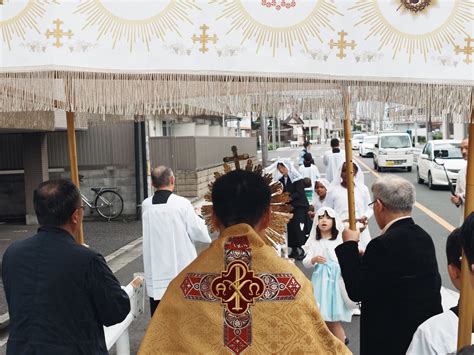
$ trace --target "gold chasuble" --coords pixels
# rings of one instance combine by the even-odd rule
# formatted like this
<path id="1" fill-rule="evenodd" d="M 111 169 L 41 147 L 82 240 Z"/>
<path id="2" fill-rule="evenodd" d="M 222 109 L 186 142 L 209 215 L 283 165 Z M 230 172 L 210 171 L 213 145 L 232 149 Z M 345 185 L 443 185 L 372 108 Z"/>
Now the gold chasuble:
<path id="1" fill-rule="evenodd" d="M 249 225 L 239 224 L 228 228 L 205 250 L 171 282 L 151 321 L 141 345 L 139 354 L 171 354 L 178 353 L 201 354 L 281 354 L 285 353 L 300 354 L 350 354 L 349 349 L 330 333 L 323 320 L 315 303 L 311 283 L 296 266 L 277 256 L 273 248 L 265 244 L 261 238 Z"/>

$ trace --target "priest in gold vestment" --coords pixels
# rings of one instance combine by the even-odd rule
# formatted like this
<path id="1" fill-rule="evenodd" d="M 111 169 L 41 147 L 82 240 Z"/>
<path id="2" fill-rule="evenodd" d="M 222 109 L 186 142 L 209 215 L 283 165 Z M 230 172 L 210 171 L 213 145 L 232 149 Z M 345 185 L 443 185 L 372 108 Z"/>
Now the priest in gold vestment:
<path id="1" fill-rule="evenodd" d="M 330 332 L 322 319 L 314 299 L 311 283 L 299 269 L 288 261 L 279 257 L 273 248 L 265 242 L 265 230 L 269 225 L 271 217 L 270 208 L 271 190 L 263 177 L 251 171 L 236 170 L 219 177 L 212 186 L 212 201 L 213 205 L 212 222 L 220 231 L 220 236 L 172 281 L 151 321 L 141 345 L 139 354 L 172 354 L 177 353 L 200 354 L 303 354 L 350 354 L 349 349 Z"/>

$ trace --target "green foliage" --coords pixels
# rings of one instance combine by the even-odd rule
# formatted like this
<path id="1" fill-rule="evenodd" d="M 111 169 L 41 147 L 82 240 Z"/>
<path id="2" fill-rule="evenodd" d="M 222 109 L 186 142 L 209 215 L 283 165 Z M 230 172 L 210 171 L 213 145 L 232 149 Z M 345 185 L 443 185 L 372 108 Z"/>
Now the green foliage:
<path id="1" fill-rule="evenodd" d="M 418 136 L 418 143 L 423 144 L 427 143 L 426 142 L 426 137 L 424 136 Z"/>
<path id="2" fill-rule="evenodd" d="M 438 131 L 434 131 L 436 132 L 433 132 L 433 140 L 439 140 L 443 139 L 443 135 L 442 132 Z"/>

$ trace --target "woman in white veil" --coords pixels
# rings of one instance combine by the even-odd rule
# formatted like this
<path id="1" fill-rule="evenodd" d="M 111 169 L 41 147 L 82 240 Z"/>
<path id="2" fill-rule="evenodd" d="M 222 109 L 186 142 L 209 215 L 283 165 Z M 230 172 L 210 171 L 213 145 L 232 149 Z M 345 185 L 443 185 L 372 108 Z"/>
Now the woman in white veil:
<path id="1" fill-rule="evenodd" d="M 301 175 L 291 162 L 284 160 L 279 160 L 277 163 L 277 170 L 275 173 L 274 179 L 279 181 L 283 184 L 284 191 L 289 193 L 291 197 L 291 204 L 293 208 L 293 217 L 287 225 L 288 237 L 288 245 L 292 250 L 289 256 L 298 260 L 302 260 L 304 257 L 304 252 L 301 247 L 306 241 L 306 232 L 307 216 L 309 205 L 305 194 L 303 182 Z"/>
<path id="2" fill-rule="evenodd" d="M 359 244 L 359 250 L 364 251 L 371 238 L 368 226 L 368 219 L 372 217 L 373 213 L 373 209 L 369 205 L 371 201 L 369 190 L 364 183 L 364 179 L 362 170 L 356 162 L 353 162 L 354 166 L 354 193 L 355 211 L 357 227 L 362 231 Z M 343 221 L 349 220 L 348 209 L 347 186 L 347 178 L 345 166 L 345 161 L 339 165 L 337 176 L 340 178 L 334 180 L 331 185 L 331 188 L 326 199 L 326 206 L 333 208 Z"/>

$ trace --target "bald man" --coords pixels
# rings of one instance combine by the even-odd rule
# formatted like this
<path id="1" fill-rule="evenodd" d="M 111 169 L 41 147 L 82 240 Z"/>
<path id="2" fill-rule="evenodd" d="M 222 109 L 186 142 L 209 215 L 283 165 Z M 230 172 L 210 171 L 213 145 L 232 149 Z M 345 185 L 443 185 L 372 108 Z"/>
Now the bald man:
<path id="1" fill-rule="evenodd" d="M 456 187 L 455 194 L 457 195 L 451 196 L 451 202 L 457 206 L 455 207 L 460 207 L 461 216 L 460 217 L 460 225 L 462 225 L 464 218 L 464 206 L 466 190 L 466 185 L 467 165 L 461 169 L 458 174 Z M 469 143 L 466 137 L 461 143 L 460 147 L 463 159 L 467 161 L 468 157 L 468 149 Z"/>
<path id="2" fill-rule="evenodd" d="M 152 316 L 172 279 L 176 277 L 186 266 L 196 258 L 197 254 L 194 242 L 198 241 L 209 244 L 211 240 L 208 231 L 203 219 L 198 216 L 189 200 L 173 193 L 175 185 L 175 178 L 172 170 L 168 167 L 161 166 L 154 169 L 151 174 L 152 184 L 156 190 L 154 195 L 144 200 L 142 204 L 143 252 L 144 268 L 147 292 L 150 299 L 150 308 Z"/>

